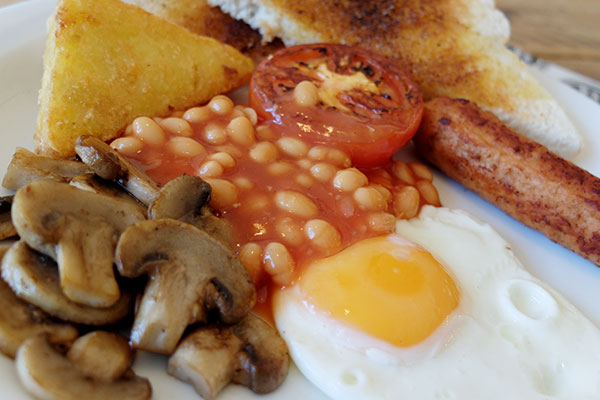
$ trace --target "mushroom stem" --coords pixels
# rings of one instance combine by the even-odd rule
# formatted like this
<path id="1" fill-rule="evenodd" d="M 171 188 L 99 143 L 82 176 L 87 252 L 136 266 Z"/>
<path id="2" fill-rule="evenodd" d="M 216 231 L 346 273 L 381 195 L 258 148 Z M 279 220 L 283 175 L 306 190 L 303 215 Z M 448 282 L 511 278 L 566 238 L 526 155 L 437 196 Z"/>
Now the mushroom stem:
<path id="1" fill-rule="evenodd" d="M 183 339 L 169 360 L 167 372 L 179 379 L 191 383 L 199 394 L 206 400 L 214 399 L 221 390 L 230 382 L 237 383 L 246 386 L 256 393 L 268 393 L 278 388 L 287 375 L 289 366 L 289 356 L 285 343 L 274 328 L 255 314 L 249 313 L 243 320 L 232 326 L 208 326 L 197 328 Z"/>

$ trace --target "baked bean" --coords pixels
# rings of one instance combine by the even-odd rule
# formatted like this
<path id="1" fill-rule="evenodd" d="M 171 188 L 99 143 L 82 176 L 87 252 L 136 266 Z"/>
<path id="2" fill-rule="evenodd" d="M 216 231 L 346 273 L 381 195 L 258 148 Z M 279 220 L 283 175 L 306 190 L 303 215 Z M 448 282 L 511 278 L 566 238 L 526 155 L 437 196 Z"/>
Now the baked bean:
<path id="1" fill-rule="evenodd" d="M 187 110 L 183 115 L 183 119 L 187 120 L 190 123 L 197 123 L 201 122 L 206 121 L 211 118 L 211 111 L 208 107 L 204 106 L 202 107 L 194 107 Z"/>
<path id="2" fill-rule="evenodd" d="M 318 212 L 318 209 L 315 203 L 309 198 L 303 194 L 296 191 L 288 190 L 284 190 L 276 193 L 275 200 L 277 207 L 284 211 L 288 212 L 294 215 L 306 218 L 310 218 L 316 216 Z"/>
<path id="3" fill-rule="evenodd" d="M 274 284 L 281 286 L 285 286 L 292 283 L 293 279 L 293 270 L 291 271 L 271 276 L 271 279 Z"/>
<path id="4" fill-rule="evenodd" d="M 415 181 L 414 175 L 410 168 L 404 163 L 400 161 L 395 161 L 392 166 L 392 171 L 394 175 L 405 183 L 409 185 L 414 185 Z"/>
<path id="5" fill-rule="evenodd" d="M 263 263 L 265 271 L 271 275 L 278 275 L 293 272 L 295 265 L 294 261 L 286 246 L 278 242 L 270 242 L 265 246 L 263 258 Z"/>
<path id="6" fill-rule="evenodd" d="M 276 147 L 273 143 L 264 141 L 266 142 L 260 142 L 254 145 L 254 147 L 249 151 L 250 158 L 256 162 L 264 164 L 272 162 L 276 160 L 278 156 L 278 151 Z"/>
<path id="7" fill-rule="evenodd" d="M 217 153 L 222 152 L 228 153 L 229 154 L 235 159 L 242 157 L 246 152 L 244 151 L 238 147 L 232 144 L 226 144 L 214 148 L 214 149 Z"/>
<path id="8" fill-rule="evenodd" d="M 260 125 L 256 127 L 256 135 L 257 139 L 264 141 L 269 140 L 275 140 L 277 137 L 273 131 L 269 126 L 265 125 Z"/>
<path id="9" fill-rule="evenodd" d="M 283 241 L 284 241 L 291 245 L 296 246 L 300 245 L 304 240 L 304 235 L 302 231 L 302 226 L 295 221 L 289 217 L 284 217 L 277 222 L 275 228 L 276 231 Z"/>
<path id="10" fill-rule="evenodd" d="M 336 173 L 332 183 L 334 187 L 340 190 L 349 192 L 354 190 L 367 184 L 368 180 L 366 176 L 356 168 L 347 168 L 349 169 L 340 170 Z"/>
<path id="11" fill-rule="evenodd" d="M 369 210 L 380 211 L 386 209 L 387 205 L 384 198 L 375 188 L 371 187 L 361 187 L 356 189 L 353 196 L 354 199 L 360 207 Z"/>
<path id="12" fill-rule="evenodd" d="M 165 140 L 165 136 L 163 130 L 156 122 L 151 119 L 147 117 L 137 117 L 133 122 L 133 135 L 144 142 L 155 146 L 163 144 Z"/>
<path id="13" fill-rule="evenodd" d="M 158 124 L 160 124 L 160 123 L 163 119 L 164 118 L 158 117 L 152 117 L 152 120 Z"/>
<path id="14" fill-rule="evenodd" d="M 202 137 L 208 143 L 217 145 L 225 143 L 227 141 L 227 137 L 224 129 L 220 126 L 216 124 L 210 124 L 205 127 Z"/>
<path id="15" fill-rule="evenodd" d="M 294 166 L 288 162 L 282 161 L 278 162 L 276 162 L 269 165 L 267 167 L 268 172 L 274 175 L 279 176 L 289 173 L 294 170 Z"/>
<path id="16" fill-rule="evenodd" d="M 181 136 L 179 137 L 173 137 L 168 141 L 167 146 L 168 150 L 172 153 L 180 157 L 185 158 L 189 158 L 196 157 L 200 155 L 205 153 L 205 149 L 203 145 L 191 138 Z"/>
<path id="17" fill-rule="evenodd" d="M 390 232 L 394 230 L 396 219 L 394 215 L 384 212 L 374 213 L 369 215 L 369 224 L 372 230 L 379 233 Z"/>
<path id="18" fill-rule="evenodd" d="M 212 190 L 210 203 L 214 208 L 219 209 L 233 205 L 237 201 L 238 193 L 238 188 L 232 183 L 227 180 L 221 179 L 208 179 L 208 178 L 204 180 L 211 186 Z"/>
<path id="19" fill-rule="evenodd" d="M 253 182 L 249 179 L 245 177 L 238 177 L 233 179 L 234 184 L 240 188 L 241 189 L 249 190 L 253 188 L 254 186 Z"/>
<path id="20" fill-rule="evenodd" d="M 218 115 L 226 115 L 232 112 L 234 106 L 232 101 L 226 96 L 222 95 L 218 95 L 213 97 L 208 104 L 209 109 L 214 113 Z"/>
<path id="21" fill-rule="evenodd" d="M 302 157 L 306 155 L 308 151 L 308 146 L 301 140 L 296 138 L 288 137 L 282 137 L 277 141 L 277 145 L 280 150 L 285 154 L 291 157 L 298 158 Z"/>
<path id="22" fill-rule="evenodd" d="M 254 134 L 254 129 L 249 119 L 245 117 L 238 117 L 231 120 L 227 126 L 226 130 L 228 134 L 234 143 L 248 147 L 253 144 L 255 139 Z"/>
<path id="23" fill-rule="evenodd" d="M 319 145 L 311 148 L 308 153 L 308 157 L 313 160 L 317 161 L 321 161 L 326 159 L 329 152 L 329 148 Z"/>
<path id="24" fill-rule="evenodd" d="M 173 117 L 168 117 L 170 118 L 166 118 L 160 122 L 160 126 L 165 130 L 173 134 L 188 137 L 192 137 L 193 131 L 189 123 L 185 119 Z"/>
<path id="25" fill-rule="evenodd" d="M 318 103 L 319 99 L 318 92 L 318 88 L 310 81 L 305 80 L 298 83 L 294 90 L 294 98 L 297 104 L 306 107 L 313 107 Z"/>
<path id="26" fill-rule="evenodd" d="M 305 223 L 304 230 L 305 234 L 310 240 L 312 244 L 322 249 L 333 250 L 338 248 L 342 245 L 341 236 L 337 229 L 327 221 L 320 219 L 312 219 Z"/>
<path id="27" fill-rule="evenodd" d="M 255 243 L 246 243 L 240 250 L 238 254 L 239 259 L 244 265 L 248 271 L 251 277 L 252 281 L 256 284 L 260 281 L 261 273 L 263 272 L 262 265 L 262 261 L 263 257 L 262 250 L 261 246 Z"/>
<path id="28" fill-rule="evenodd" d="M 412 218 L 416 216 L 418 212 L 420 203 L 420 196 L 419 192 L 415 187 L 411 186 L 406 186 L 395 192 L 394 197 L 393 204 L 393 208 L 395 213 L 398 218 L 404 219 L 408 219 Z"/>
<path id="29" fill-rule="evenodd" d="M 312 165 L 312 163 L 310 160 L 306 159 L 301 159 L 297 161 L 296 162 L 296 163 L 300 168 L 305 169 L 310 169 Z"/>
<path id="30" fill-rule="evenodd" d="M 388 189 L 383 186 L 379 184 L 372 184 L 371 186 L 378 190 L 380 193 L 384 198 L 386 202 L 390 202 L 392 199 L 392 193 Z"/>
<path id="31" fill-rule="evenodd" d="M 224 169 L 222 165 L 216 161 L 210 160 L 201 165 L 198 171 L 198 175 L 204 178 L 207 177 L 217 177 L 223 175 Z"/>
<path id="32" fill-rule="evenodd" d="M 248 198 L 244 205 L 246 207 L 251 211 L 264 211 L 270 204 L 269 197 L 260 193 Z"/>
<path id="33" fill-rule="evenodd" d="M 313 179 L 308 175 L 306 174 L 298 174 L 296 178 L 296 182 L 302 186 L 306 187 L 307 188 L 311 187 L 314 183 Z"/>
<path id="34" fill-rule="evenodd" d="M 178 118 L 182 118 L 184 113 L 184 111 L 182 110 L 175 110 L 171 112 L 170 117 Z"/>
<path id="35" fill-rule="evenodd" d="M 126 126 L 124 133 L 125 136 L 130 136 L 134 134 L 133 127 L 132 123 L 131 123 Z"/>
<path id="36" fill-rule="evenodd" d="M 231 118 L 232 119 L 237 117 L 246 116 L 246 115 L 243 110 L 243 106 L 239 105 L 236 105 L 233 111 L 230 116 Z"/>
<path id="37" fill-rule="evenodd" d="M 427 180 L 421 179 L 423 180 L 419 180 L 415 183 L 415 187 L 417 188 L 423 199 L 426 203 L 437 207 L 441 205 L 438 192 L 431 182 Z"/>
<path id="38" fill-rule="evenodd" d="M 231 168 L 235 166 L 236 165 L 236 161 L 235 160 L 229 153 L 225 152 L 218 152 L 213 154 L 208 157 L 211 160 L 217 161 L 220 164 L 225 168 Z"/>
<path id="39" fill-rule="evenodd" d="M 423 164 L 415 162 L 410 162 L 407 164 L 413 173 L 417 178 L 426 180 L 431 182 L 433 180 L 433 176 L 431 172 L 428 168 L 428 167 Z"/>
<path id="40" fill-rule="evenodd" d="M 258 117 L 256 112 L 253 108 L 249 107 L 245 107 L 244 106 L 243 111 L 252 124 L 252 125 L 256 125 L 258 121 Z"/>
<path id="41" fill-rule="evenodd" d="M 315 163 L 310 169 L 311 174 L 320 182 L 326 182 L 332 179 L 337 172 L 337 168 L 330 164 L 326 163 Z"/>
<path id="42" fill-rule="evenodd" d="M 327 160 L 331 162 L 331 163 L 335 165 L 343 168 L 347 168 L 351 166 L 351 160 L 349 156 L 341 150 L 337 149 L 330 149 L 327 155 Z"/>
<path id="43" fill-rule="evenodd" d="M 117 151 L 122 154 L 126 156 L 134 156 L 143 149 L 143 143 L 139 139 L 135 137 L 128 136 L 126 137 L 121 137 L 116 139 L 111 142 L 110 146 Z"/>
<path id="44" fill-rule="evenodd" d="M 342 197 L 338 204 L 338 206 L 340 210 L 345 217 L 350 217 L 354 215 L 355 213 L 355 203 L 352 198 L 347 197 L 343 196 L 345 197 Z"/>

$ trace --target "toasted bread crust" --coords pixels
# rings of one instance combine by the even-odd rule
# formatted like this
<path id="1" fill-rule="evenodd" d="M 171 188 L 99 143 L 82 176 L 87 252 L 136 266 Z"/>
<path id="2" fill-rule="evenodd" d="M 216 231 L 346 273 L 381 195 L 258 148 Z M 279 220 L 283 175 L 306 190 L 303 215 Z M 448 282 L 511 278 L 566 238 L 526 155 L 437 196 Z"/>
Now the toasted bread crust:
<path id="1" fill-rule="evenodd" d="M 237 20 L 224 13 L 217 7 L 211 6 L 204 0 L 126 0 L 126 2 L 139 6 L 149 12 L 187 29 L 194 33 L 199 35 L 212 37 L 235 48 L 245 54 L 249 55 L 255 62 L 259 62 L 273 52 L 283 47 L 283 43 L 277 39 L 269 43 L 263 43 L 262 35 L 242 21 Z"/>
<path id="2" fill-rule="evenodd" d="M 504 125 L 493 115 L 480 109 L 474 104 L 465 100 L 455 100 L 443 97 L 426 102 L 421 128 L 414 139 L 419 153 L 449 176 L 494 204 L 521 222 L 539 231 L 552 240 L 572 250 L 600 266 L 600 179 L 549 151 L 544 147 L 515 132 Z"/>

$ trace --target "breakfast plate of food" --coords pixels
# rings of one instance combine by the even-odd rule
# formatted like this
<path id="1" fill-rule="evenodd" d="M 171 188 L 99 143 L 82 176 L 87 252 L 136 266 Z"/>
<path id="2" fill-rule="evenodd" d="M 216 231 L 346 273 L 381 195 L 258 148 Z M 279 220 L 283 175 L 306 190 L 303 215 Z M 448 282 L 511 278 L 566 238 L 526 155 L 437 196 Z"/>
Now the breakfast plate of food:
<path id="1" fill-rule="evenodd" d="M 336 2 L 298 2 L 211 0 L 197 1 L 128 0 L 167 21 L 115 0 L 67 0 L 55 1 L 33 0 L 0 9 L 0 53 L 0 132 L 4 195 L 14 195 L 11 218 L 21 241 L 3 249 L 2 275 L 15 309 L 36 309 L 28 324 L 49 335 L 20 336 L 17 344 L 0 342 L 1 391 L 6 398 L 94 398 L 217 399 L 484 398 L 594 399 L 600 394 L 600 240 L 596 232 L 600 167 L 600 108 L 595 102 L 541 71 L 526 68 L 506 48 L 508 21 L 487 2 L 471 0 L 414 3 L 409 25 L 393 25 L 402 13 L 391 5 L 375 19 L 368 5 L 356 5 L 351 14 Z M 74 265 L 81 263 L 100 270 L 101 252 L 109 268 L 78 280 Z M 55 293 L 38 281 L 54 281 Z M 80 248 L 106 242 L 88 253 Z M 25 258 L 38 267 L 22 267 Z M 218 354 L 209 349 L 216 339 Z"/>

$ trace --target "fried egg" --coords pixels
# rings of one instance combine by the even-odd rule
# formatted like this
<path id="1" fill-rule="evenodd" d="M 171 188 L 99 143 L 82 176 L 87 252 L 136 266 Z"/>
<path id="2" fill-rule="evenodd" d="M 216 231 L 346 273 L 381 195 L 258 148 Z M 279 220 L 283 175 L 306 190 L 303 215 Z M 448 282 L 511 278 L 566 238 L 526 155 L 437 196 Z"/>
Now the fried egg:
<path id="1" fill-rule="evenodd" d="M 525 270 L 508 245 L 489 225 L 479 222 L 464 212 L 426 206 L 418 218 L 397 222 L 396 234 L 361 241 L 333 256 L 313 263 L 305 269 L 295 285 L 277 293 L 273 304 L 276 324 L 288 345 L 293 360 L 305 376 L 326 394 L 335 399 L 431 399 L 435 400 L 474 399 L 600 399 L 600 330 L 559 294 Z"/>

